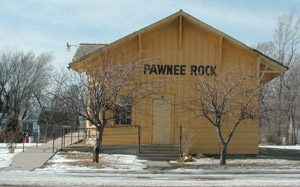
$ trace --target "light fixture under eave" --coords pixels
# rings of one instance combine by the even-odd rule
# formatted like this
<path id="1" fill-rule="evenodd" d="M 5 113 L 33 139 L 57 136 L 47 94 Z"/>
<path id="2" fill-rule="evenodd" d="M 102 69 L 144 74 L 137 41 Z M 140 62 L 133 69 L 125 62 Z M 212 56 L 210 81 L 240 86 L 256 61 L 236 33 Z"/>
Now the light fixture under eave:
<path id="1" fill-rule="evenodd" d="M 66 51 L 69 52 L 70 52 L 71 48 L 71 46 L 76 46 L 77 48 L 77 45 L 70 45 L 67 41 L 66 47 Z"/>

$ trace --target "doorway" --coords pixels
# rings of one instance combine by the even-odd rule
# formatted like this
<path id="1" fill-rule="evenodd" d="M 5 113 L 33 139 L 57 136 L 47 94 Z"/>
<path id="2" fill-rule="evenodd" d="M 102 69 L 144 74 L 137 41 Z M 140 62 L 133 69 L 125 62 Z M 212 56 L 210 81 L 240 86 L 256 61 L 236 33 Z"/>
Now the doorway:
<path id="1" fill-rule="evenodd" d="M 170 144 L 171 134 L 171 113 L 172 109 L 171 102 L 170 100 L 156 99 L 154 100 L 153 101 L 153 120 L 152 143 L 155 144 Z"/>

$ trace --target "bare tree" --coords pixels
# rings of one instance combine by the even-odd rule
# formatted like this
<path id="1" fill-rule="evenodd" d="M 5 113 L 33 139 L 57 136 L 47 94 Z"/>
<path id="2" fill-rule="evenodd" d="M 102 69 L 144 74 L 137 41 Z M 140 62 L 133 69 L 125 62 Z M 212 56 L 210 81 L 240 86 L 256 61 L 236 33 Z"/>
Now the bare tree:
<path id="1" fill-rule="evenodd" d="M 13 114 L 19 118 L 23 119 L 27 116 L 30 109 L 32 105 L 32 101 L 33 95 L 35 89 L 41 89 L 45 88 L 48 84 L 48 79 L 49 71 L 51 71 L 51 66 L 49 63 L 52 59 L 52 55 L 46 53 L 36 56 L 31 52 L 25 53 L 21 51 L 8 50 L 6 51 L 0 51 L 0 67 L 1 71 L 0 78 L 0 95 L 1 113 L 3 114 L 0 120 L 4 118 L 6 114 Z"/>
<path id="2" fill-rule="evenodd" d="M 218 138 L 222 148 L 220 158 L 220 164 L 225 166 L 226 162 L 227 150 L 228 145 L 234 134 L 237 127 L 242 124 L 243 121 L 247 119 L 256 119 L 258 116 L 258 105 L 257 100 L 259 87 L 258 83 L 251 75 L 243 76 L 239 75 L 235 72 L 228 72 L 210 79 L 205 79 L 202 77 L 193 79 L 192 84 L 193 89 L 196 91 L 196 99 L 191 101 L 191 109 L 195 112 L 198 117 L 203 117 L 207 119 L 209 123 L 213 125 L 216 129 Z M 226 130 L 225 124 L 230 125 L 229 130 L 230 128 L 229 134 Z"/>
<path id="3" fill-rule="evenodd" d="M 0 63 L 0 111 L 2 114 L 0 117 L 0 123 L 1 123 L 3 118 L 4 118 L 6 113 L 8 112 L 9 108 L 9 102 L 10 92 L 7 87 L 10 87 L 8 86 L 10 78 L 9 77 L 12 70 L 8 65 L 8 63 L 4 63 L 2 59 Z M 2 57 L 3 59 L 3 56 Z"/>
<path id="4" fill-rule="evenodd" d="M 64 86 L 66 80 L 67 82 L 67 74 L 65 71 L 57 72 L 59 71 L 54 71 L 49 78 L 50 82 L 51 82 L 48 86 L 47 88 L 37 88 L 33 91 L 34 99 L 35 100 L 38 107 L 39 119 L 40 125 L 44 124 L 44 128 L 40 128 L 44 130 L 44 138 L 47 143 L 48 135 L 52 132 L 48 133 L 49 126 L 54 124 L 60 119 L 57 119 L 59 113 L 66 113 L 66 108 L 61 100 L 62 100 L 62 95 L 64 91 Z"/>
<path id="5" fill-rule="evenodd" d="M 277 23 L 274 34 L 274 42 L 265 42 L 258 44 L 256 48 L 262 52 L 272 57 L 284 65 L 290 68 L 290 71 L 284 73 L 269 83 L 264 86 L 264 92 L 266 95 L 261 95 L 266 103 L 262 102 L 261 108 L 268 109 L 268 112 L 262 113 L 261 116 L 260 124 L 262 124 L 262 129 L 266 128 L 272 128 L 272 131 L 266 131 L 269 132 L 275 132 L 276 134 L 272 133 L 268 135 L 268 139 L 278 144 L 285 143 L 283 140 L 284 136 L 288 140 L 292 140 L 288 143 L 296 142 L 290 138 L 289 131 L 292 125 L 293 130 L 298 125 L 295 125 L 298 114 L 295 108 L 299 99 L 298 98 L 296 89 L 299 89 L 298 77 L 294 72 L 300 71 L 298 66 L 300 58 L 300 18 L 296 19 L 296 12 L 293 10 L 285 15 L 280 16 Z M 267 102 L 271 100 L 274 102 Z"/>
<path id="6" fill-rule="evenodd" d="M 113 58 L 101 63 L 99 62 L 97 67 L 89 68 L 86 73 L 80 74 L 76 74 L 72 84 L 67 86 L 66 92 L 67 92 L 66 96 L 64 99 L 69 110 L 88 120 L 97 130 L 97 136 L 93 153 L 93 162 L 99 162 L 99 155 L 103 132 L 105 125 L 112 121 L 116 121 L 116 116 L 129 112 L 145 97 L 154 91 L 153 87 L 148 85 L 151 83 L 151 79 L 142 79 L 143 64 L 152 60 L 152 59 L 141 60 L 137 57 L 129 61 L 120 60 L 120 58 Z"/>

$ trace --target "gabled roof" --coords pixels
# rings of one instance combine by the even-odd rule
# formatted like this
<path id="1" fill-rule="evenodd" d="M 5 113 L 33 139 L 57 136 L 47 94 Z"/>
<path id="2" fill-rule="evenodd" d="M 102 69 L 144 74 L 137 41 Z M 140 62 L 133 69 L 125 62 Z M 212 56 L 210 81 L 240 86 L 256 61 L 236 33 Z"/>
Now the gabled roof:
<path id="1" fill-rule="evenodd" d="M 85 43 L 83 44 L 79 44 L 79 46 L 76 51 L 73 57 L 73 62 L 78 60 L 92 53 L 105 46 L 105 44 L 91 44 Z"/>
<path id="2" fill-rule="evenodd" d="M 235 45 L 247 50 L 263 59 L 262 63 L 273 69 L 275 71 L 279 73 L 283 73 L 287 71 L 289 69 L 288 68 L 277 61 L 265 55 L 257 50 L 250 47 L 241 42 L 222 32 L 214 28 L 192 16 L 188 14 L 181 10 L 180 11 L 165 18 L 148 26 L 137 31 L 124 37 L 109 44 L 101 46 L 98 49 L 91 52 L 85 55 L 81 56 L 76 56 L 76 59 L 75 57 L 75 53 L 73 60 L 69 65 L 70 68 L 96 53 L 101 52 L 102 49 L 108 49 L 131 39 L 135 38 L 140 35 L 141 35 L 146 32 L 154 30 L 158 27 L 165 25 L 172 22 L 177 19 L 181 16 L 186 20 L 207 30 L 212 32 Z M 78 48 L 77 52 L 80 49 Z"/>

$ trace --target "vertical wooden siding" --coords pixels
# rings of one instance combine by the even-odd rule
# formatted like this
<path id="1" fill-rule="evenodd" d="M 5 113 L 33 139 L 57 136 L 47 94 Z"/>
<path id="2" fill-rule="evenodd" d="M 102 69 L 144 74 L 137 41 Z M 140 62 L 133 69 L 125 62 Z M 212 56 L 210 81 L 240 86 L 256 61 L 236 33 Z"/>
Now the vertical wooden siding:
<path id="1" fill-rule="evenodd" d="M 254 75 L 257 70 L 257 57 L 245 50 L 235 46 L 224 39 L 207 30 L 197 27 L 183 19 L 182 38 L 182 45 L 180 49 L 179 45 L 179 20 L 150 32 L 144 34 L 138 38 L 128 41 L 122 45 L 114 48 L 114 52 L 119 53 L 126 48 L 126 59 L 130 60 L 138 55 L 140 48 L 143 52 L 141 58 L 159 58 L 151 63 L 155 64 L 180 65 L 187 65 L 186 75 L 145 75 L 141 73 L 141 78 L 144 79 L 150 77 L 160 78 L 165 81 L 161 90 L 156 94 L 142 101 L 137 107 L 141 112 L 133 111 L 132 121 L 133 125 L 141 125 L 141 144 L 151 144 L 152 140 L 152 115 L 153 111 L 152 104 L 152 98 L 160 98 L 161 95 L 172 101 L 172 105 L 171 144 L 179 144 L 179 136 L 180 126 L 185 125 L 193 126 L 195 137 L 192 145 L 191 152 L 196 153 L 201 152 L 205 154 L 218 154 L 220 150 L 215 128 L 204 118 L 197 118 L 190 112 L 184 109 L 187 104 L 182 100 L 195 97 L 196 93 L 191 88 L 189 84 L 189 69 L 190 65 L 210 65 L 217 66 L 217 75 L 229 70 L 233 70 L 245 73 L 251 71 Z M 257 154 L 258 148 L 258 125 L 256 121 L 245 121 L 238 127 L 237 131 L 229 145 L 228 150 L 228 154 Z M 113 138 L 107 137 L 103 139 L 105 145 L 120 145 L 124 143 L 123 137 L 115 134 Z M 127 139 L 126 144 L 136 144 L 135 135 L 129 135 L 133 137 L 124 137 Z M 226 124 L 223 132 L 229 132 L 230 128 L 230 124 Z"/>

